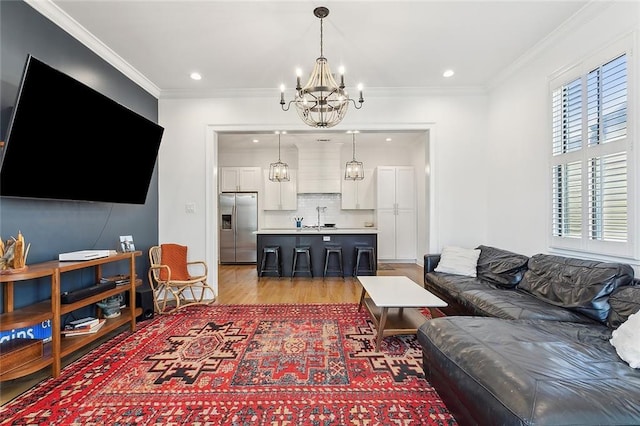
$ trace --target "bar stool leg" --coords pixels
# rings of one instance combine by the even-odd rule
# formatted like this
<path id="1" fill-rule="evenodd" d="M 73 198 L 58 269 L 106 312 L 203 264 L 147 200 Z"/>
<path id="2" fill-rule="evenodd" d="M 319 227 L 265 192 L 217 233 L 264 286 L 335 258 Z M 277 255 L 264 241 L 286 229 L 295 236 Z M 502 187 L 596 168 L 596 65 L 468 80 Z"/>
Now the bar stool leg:
<path id="1" fill-rule="evenodd" d="M 264 273 L 265 269 L 266 261 L 268 254 L 269 253 L 263 252 L 261 263 L 261 265 L 259 273 L 259 277 L 262 277 Z"/>
<path id="2" fill-rule="evenodd" d="M 293 260 L 291 274 L 291 278 L 292 280 L 296 272 L 302 272 L 309 273 L 310 277 L 313 277 L 312 266 L 311 262 L 310 249 L 309 247 L 294 247 Z M 306 255 L 307 265 L 307 270 L 297 270 L 298 256 L 302 254 Z"/>

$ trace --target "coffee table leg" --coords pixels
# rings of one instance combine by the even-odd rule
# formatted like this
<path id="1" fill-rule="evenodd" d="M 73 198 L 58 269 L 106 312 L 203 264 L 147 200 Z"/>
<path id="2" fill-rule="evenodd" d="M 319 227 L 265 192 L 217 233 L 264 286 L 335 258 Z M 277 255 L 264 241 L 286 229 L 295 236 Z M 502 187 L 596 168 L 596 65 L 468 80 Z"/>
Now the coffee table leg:
<path id="1" fill-rule="evenodd" d="M 358 311 L 360 311 L 362 307 L 366 292 L 365 288 L 363 287 L 359 303 L 359 306 Z"/>
<path id="2" fill-rule="evenodd" d="M 382 310 L 381 315 L 378 326 L 377 336 L 376 343 L 376 351 L 379 351 L 381 343 L 383 336 L 384 329 L 387 317 L 388 311 L 388 307 L 384 307 Z"/>

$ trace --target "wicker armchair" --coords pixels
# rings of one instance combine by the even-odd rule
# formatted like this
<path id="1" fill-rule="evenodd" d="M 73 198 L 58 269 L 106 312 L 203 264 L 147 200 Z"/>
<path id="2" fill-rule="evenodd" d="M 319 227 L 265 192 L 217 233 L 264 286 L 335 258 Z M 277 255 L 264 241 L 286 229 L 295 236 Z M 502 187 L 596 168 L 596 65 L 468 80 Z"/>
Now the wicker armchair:
<path id="1" fill-rule="evenodd" d="M 159 246 L 154 246 L 149 249 L 150 268 L 148 272 L 148 279 L 153 292 L 155 311 L 160 314 L 172 313 L 184 307 L 197 304 L 210 304 L 216 300 L 216 295 L 213 288 L 207 282 L 208 269 L 205 261 L 187 261 L 187 247 L 175 244 L 163 244 Z M 197 271 L 199 275 L 191 275 L 190 270 Z M 204 298 L 210 294 L 211 298 Z"/>

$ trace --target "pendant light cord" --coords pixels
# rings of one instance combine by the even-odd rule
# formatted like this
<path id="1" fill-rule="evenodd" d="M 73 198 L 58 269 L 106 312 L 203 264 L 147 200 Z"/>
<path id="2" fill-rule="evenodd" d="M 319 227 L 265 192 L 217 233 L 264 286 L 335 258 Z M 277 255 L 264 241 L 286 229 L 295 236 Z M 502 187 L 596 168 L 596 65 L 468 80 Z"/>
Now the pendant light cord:
<path id="1" fill-rule="evenodd" d="M 353 154 L 353 161 L 356 161 L 355 152 L 355 133 L 352 133 L 352 142 L 353 148 L 352 146 Z"/>

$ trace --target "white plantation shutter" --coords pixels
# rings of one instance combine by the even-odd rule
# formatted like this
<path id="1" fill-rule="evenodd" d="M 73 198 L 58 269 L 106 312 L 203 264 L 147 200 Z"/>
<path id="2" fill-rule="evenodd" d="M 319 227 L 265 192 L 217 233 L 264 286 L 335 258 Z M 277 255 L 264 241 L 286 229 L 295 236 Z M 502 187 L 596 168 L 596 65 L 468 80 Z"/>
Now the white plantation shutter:
<path id="1" fill-rule="evenodd" d="M 631 145 L 628 129 L 631 128 L 627 112 L 629 95 L 627 54 L 623 53 L 588 69 L 581 75 L 574 75 L 561 84 L 552 84 L 551 91 L 552 130 L 551 169 L 551 233 L 553 246 L 611 255 L 627 255 L 632 253 L 631 224 L 629 220 L 631 213 L 630 191 L 631 167 L 629 154 Z M 562 81 L 561 76 L 554 81 Z"/>
<path id="2" fill-rule="evenodd" d="M 554 236 L 573 238 L 580 238 L 582 234 L 582 175 L 580 162 L 572 162 L 574 163 L 561 164 L 554 167 L 553 174 L 553 233 Z"/>
<path id="3" fill-rule="evenodd" d="M 557 155 L 578 150 L 582 147 L 582 104 L 581 81 L 577 79 L 553 92 L 553 155 Z"/>
<path id="4" fill-rule="evenodd" d="M 627 221 L 627 156 L 625 152 L 590 159 L 588 179 L 589 183 L 589 235 L 591 239 L 597 240 L 626 242 L 628 226 Z"/>
<path id="5" fill-rule="evenodd" d="M 627 137 L 627 64 L 626 55 L 623 55 L 606 64 L 590 72 L 587 77 L 587 91 L 588 95 L 587 106 L 589 137 L 589 146 L 620 140 Z"/>

